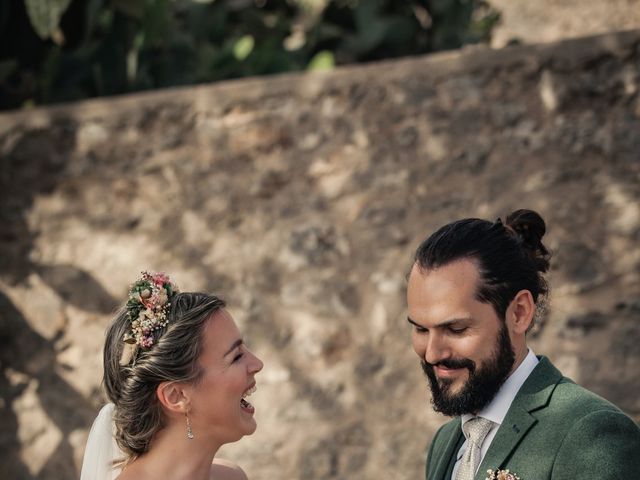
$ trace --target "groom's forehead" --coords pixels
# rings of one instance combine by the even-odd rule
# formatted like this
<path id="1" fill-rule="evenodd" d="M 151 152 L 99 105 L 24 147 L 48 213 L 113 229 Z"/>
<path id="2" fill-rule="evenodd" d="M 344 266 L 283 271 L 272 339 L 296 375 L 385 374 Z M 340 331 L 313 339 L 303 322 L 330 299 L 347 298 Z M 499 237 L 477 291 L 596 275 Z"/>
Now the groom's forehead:
<path id="1" fill-rule="evenodd" d="M 482 281 L 480 270 L 475 260 L 466 258 L 451 262 L 435 268 L 424 268 L 417 264 L 411 270 L 408 281 L 407 292 L 409 302 L 415 300 L 427 302 L 448 302 L 463 300 L 472 300 L 477 298 L 477 293 Z"/>

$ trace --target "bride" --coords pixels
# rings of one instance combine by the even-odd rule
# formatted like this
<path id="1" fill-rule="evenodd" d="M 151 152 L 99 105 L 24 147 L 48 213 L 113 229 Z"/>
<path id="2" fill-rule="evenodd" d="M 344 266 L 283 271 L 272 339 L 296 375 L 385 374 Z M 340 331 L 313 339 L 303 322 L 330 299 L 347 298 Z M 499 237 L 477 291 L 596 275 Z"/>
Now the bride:
<path id="1" fill-rule="evenodd" d="M 132 285 L 126 305 L 109 326 L 104 349 L 104 384 L 110 403 L 103 407 L 91 430 L 84 457 L 81 480 L 181 479 L 198 480 L 242 480 L 248 478 L 238 466 L 213 458 L 220 446 L 255 432 L 254 407 L 245 399 L 255 391 L 255 376 L 263 367 L 262 362 L 249 351 L 223 301 L 212 295 L 201 293 L 180 293 L 166 274 L 143 272 L 142 277 Z"/>

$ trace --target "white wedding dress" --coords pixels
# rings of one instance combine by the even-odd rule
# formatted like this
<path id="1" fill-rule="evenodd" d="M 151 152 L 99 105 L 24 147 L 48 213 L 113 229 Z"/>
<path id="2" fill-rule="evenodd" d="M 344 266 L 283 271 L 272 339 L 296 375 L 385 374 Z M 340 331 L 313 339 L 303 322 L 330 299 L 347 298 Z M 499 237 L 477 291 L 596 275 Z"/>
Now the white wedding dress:
<path id="1" fill-rule="evenodd" d="M 121 468 L 114 468 L 114 461 L 125 457 L 124 453 L 119 449 L 114 437 L 114 426 L 113 419 L 114 405 L 111 402 L 102 408 L 99 413 L 92 426 L 87 442 L 84 455 L 80 480 L 114 480 L 121 472 Z"/>

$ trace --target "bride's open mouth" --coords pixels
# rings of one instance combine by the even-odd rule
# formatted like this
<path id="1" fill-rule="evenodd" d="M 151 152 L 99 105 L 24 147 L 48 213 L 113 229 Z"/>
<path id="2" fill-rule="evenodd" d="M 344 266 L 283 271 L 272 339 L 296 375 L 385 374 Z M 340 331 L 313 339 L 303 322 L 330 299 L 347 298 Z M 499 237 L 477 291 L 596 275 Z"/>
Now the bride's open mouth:
<path id="1" fill-rule="evenodd" d="M 241 407 L 246 412 L 251 414 L 255 412 L 255 409 L 252 404 L 247 401 L 246 398 L 253 394 L 257 389 L 256 385 L 254 383 L 254 385 L 244 392 L 240 401 Z"/>

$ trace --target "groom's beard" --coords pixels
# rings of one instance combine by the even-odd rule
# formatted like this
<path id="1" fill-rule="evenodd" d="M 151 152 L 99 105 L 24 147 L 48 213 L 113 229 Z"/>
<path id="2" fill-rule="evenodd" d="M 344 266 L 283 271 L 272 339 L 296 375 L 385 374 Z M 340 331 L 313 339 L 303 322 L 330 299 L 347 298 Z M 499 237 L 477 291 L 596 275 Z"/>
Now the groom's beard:
<path id="1" fill-rule="evenodd" d="M 457 416 L 469 413 L 477 413 L 491 402 L 504 382 L 508 377 L 514 364 L 515 356 L 506 326 L 503 324 L 499 333 L 494 353 L 492 357 L 482 362 L 477 369 L 475 362 L 469 359 L 453 360 L 455 359 L 444 360 L 433 365 L 422 360 L 421 364 L 424 372 L 428 378 L 432 395 L 432 403 L 434 410 L 448 416 Z M 434 371 L 434 366 L 442 366 L 448 368 L 467 368 L 469 374 L 466 382 L 458 393 L 449 392 L 453 383 L 451 379 L 438 379 Z"/>

